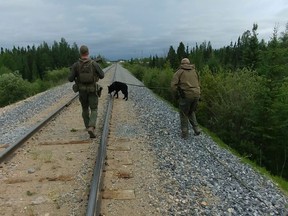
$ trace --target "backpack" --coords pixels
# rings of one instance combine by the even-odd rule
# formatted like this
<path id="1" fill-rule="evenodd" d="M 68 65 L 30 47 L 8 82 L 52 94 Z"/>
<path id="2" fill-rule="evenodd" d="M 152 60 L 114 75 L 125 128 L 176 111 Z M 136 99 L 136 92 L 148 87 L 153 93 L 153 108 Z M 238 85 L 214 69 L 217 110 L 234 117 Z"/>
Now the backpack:
<path id="1" fill-rule="evenodd" d="M 95 77 L 93 67 L 92 60 L 85 62 L 79 62 L 79 83 L 84 84 L 91 84 L 95 82 Z"/>

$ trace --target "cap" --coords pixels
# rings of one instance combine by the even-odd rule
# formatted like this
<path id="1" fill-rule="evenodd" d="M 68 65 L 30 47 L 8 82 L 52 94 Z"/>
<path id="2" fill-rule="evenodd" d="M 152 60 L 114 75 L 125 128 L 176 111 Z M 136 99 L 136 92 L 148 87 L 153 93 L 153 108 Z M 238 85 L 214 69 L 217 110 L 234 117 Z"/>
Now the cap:
<path id="1" fill-rule="evenodd" d="M 190 64 L 190 60 L 188 58 L 184 58 L 181 60 L 181 64 Z"/>
<path id="2" fill-rule="evenodd" d="M 89 52 L 89 50 L 87 46 L 83 45 L 80 47 L 80 54 L 82 55 L 90 53 Z"/>

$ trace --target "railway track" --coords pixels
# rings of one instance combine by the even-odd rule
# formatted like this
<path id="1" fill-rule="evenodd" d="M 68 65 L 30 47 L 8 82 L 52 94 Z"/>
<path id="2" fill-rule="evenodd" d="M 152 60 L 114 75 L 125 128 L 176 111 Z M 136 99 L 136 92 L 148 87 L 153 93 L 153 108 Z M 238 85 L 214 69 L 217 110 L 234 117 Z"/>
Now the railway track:
<path id="1" fill-rule="evenodd" d="M 83 127 L 83 121 L 81 117 L 81 107 L 77 95 L 74 96 L 38 123 L 22 137 L 18 139 L 15 143 L 8 145 L 0 152 L 1 171 L 0 202 L 0 215 L 84 215 L 87 204 L 86 199 L 94 196 L 90 194 L 88 188 L 94 188 L 94 184 L 93 180 L 98 178 L 93 176 L 94 165 L 98 166 L 99 149 L 99 140 L 105 141 L 105 137 L 101 139 L 101 130 L 108 125 L 101 125 L 107 104 L 111 104 L 106 95 L 99 100 L 97 130 L 98 139 L 89 139 L 87 133 Z M 107 76 L 106 81 L 115 73 L 116 67 L 114 66 L 106 71 Z M 87 214 L 96 201 L 89 201 Z"/>
<path id="2" fill-rule="evenodd" d="M 15 143 L 6 147 L 0 154 L 0 215 L 43 215 L 47 216 L 58 215 L 106 215 L 109 210 L 108 206 L 118 201 L 129 200 L 135 199 L 135 194 L 133 186 L 124 189 L 120 186 L 115 189 L 115 181 L 119 182 L 123 179 L 127 186 L 127 179 L 133 178 L 131 167 L 132 163 L 127 153 L 131 152 L 131 143 L 136 143 L 129 138 L 118 136 L 116 123 L 127 122 L 127 114 L 119 121 L 119 111 L 124 113 L 128 109 L 124 100 L 114 100 L 107 93 L 104 86 L 109 85 L 115 77 L 117 70 L 117 64 L 106 71 L 105 79 L 99 84 L 104 87 L 104 91 L 99 101 L 96 139 L 90 139 L 84 128 L 81 113 L 81 106 L 76 95 L 39 123 Z M 131 206 L 122 207 L 123 215 L 134 210 Z M 111 111 L 114 102 L 119 109 Z M 106 157 L 106 143 L 108 147 Z M 103 196 L 105 201 L 101 202 Z"/>
<path id="3" fill-rule="evenodd" d="M 149 92 L 135 87 L 142 85 L 118 64 L 106 70 L 105 78 L 99 82 L 105 88 L 99 101 L 96 131 L 96 139 L 90 139 L 84 128 L 81 113 L 81 107 L 78 100 L 67 100 L 62 103 L 64 108 L 54 108 L 55 113 L 49 116 L 49 120 L 34 119 L 38 132 L 33 132 L 26 137 L 21 139 L 21 145 L 9 146 L 0 154 L 9 153 L 0 159 L 0 215 L 14 216 L 23 215 L 32 216 L 36 215 L 51 216 L 73 215 L 77 216 L 88 215 L 102 216 L 151 215 L 207 215 L 238 215 L 243 212 L 261 212 L 263 208 L 274 213 L 285 212 L 282 207 L 278 207 L 278 203 L 285 204 L 285 198 L 273 189 L 268 190 L 269 182 L 245 166 L 237 171 L 246 173 L 245 178 L 237 179 L 229 172 L 232 161 L 236 168 L 243 166 L 227 154 L 217 148 L 205 135 L 192 139 L 188 142 L 184 142 L 174 133 L 178 126 L 173 119 L 176 114 L 165 115 L 172 111 L 154 99 L 148 103 Z M 112 98 L 107 93 L 107 86 L 111 84 L 113 79 L 135 85 L 129 88 L 129 101 L 122 100 L 123 95 L 119 93 L 119 99 Z M 257 186 L 257 194 L 242 184 L 242 180 L 250 179 L 249 185 Z M 240 204 L 245 199 L 252 200 L 253 204 L 246 210 L 247 202 Z M 204 141 L 209 145 L 207 149 L 203 149 Z M 277 199 L 277 204 L 270 199 L 265 196 Z M 51 114 L 50 109 L 41 116 Z M 149 114 L 153 116 L 146 121 Z M 213 149 L 213 155 L 209 153 Z M 41 126 L 40 122 L 46 123 Z"/>

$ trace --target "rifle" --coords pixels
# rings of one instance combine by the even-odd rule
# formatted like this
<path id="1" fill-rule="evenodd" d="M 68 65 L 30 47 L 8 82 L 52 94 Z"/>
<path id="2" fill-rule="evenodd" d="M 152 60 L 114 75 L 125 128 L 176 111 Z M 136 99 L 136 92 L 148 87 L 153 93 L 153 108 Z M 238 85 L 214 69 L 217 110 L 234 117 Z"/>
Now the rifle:
<path id="1" fill-rule="evenodd" d="M 178 85 L 177 87 L 178 94 L 181 98 L 185 98 L 185 93 L 183 89 L 181 89 Z"/>

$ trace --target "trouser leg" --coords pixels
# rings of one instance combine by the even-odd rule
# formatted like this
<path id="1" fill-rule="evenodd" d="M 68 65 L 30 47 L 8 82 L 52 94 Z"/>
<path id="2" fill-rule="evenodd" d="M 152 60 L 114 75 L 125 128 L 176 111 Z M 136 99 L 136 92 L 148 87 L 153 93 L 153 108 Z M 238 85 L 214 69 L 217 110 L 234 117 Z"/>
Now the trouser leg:
<path id="1" fill-rule="evenodd" d="M 183 138 L 187 138 L 188 136 L 188 115 L 189 107 L 186 100 L 184 99 L 180 99 L 179 101 L 179 105 L 180 113 L 179 111 L 180 119 L 180 125 L 182 134 L 181 134 Z"/>
<path id="2" fill-rule="evenodd" d="M 192 101 L 190 109 L 188 116 L 189 116 L 189 121 L 192 126 L 192 127 L 194 131 L 195 135 L 199 135 L 200 134 L 200 130 L 198 124 L 196 116 L 196 112 L 195 114 L 198 104 L 198 100 L 200 99 L 196 98 Z"/>
<path id="3" fill-rule="evenodd" d="M 89 111 L 88 107 L 82 107 L 82 116 L 84 123 L 85 127 L 88 128 L 89 126 Z"/>
<path id="4" fill-rule="evenodd" d="M 89 122 L 89 127 L 94 127 L 95 129 L 96 125 L 97 116 L 98 100 L 98 95 L 97 97 L 96 93 L 90 93 L 89 96 L 89 105 L 91 112 Z"/>
<path id="5" fill-rule="evenodd" d="M 181 131 L 187 133 L 188 133 L 188 119 L 184 112 L 182 111 L 180 111 L 180 119 Z"/>
<path id="6" fill-rule="evenodd" d="M 89 126 L 89 108 L 88 97 L 87 93 L 83 92 L 79 92 L 79 99 L 81 104 L 82 110 L 82 116 L 84 123 L 85 127 L 88 128 Z"/>

